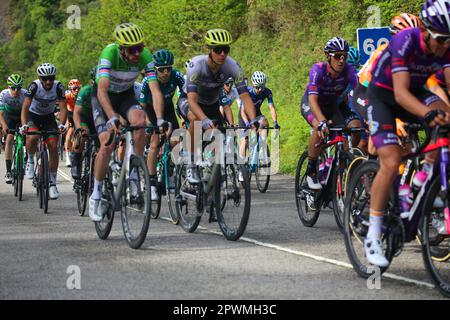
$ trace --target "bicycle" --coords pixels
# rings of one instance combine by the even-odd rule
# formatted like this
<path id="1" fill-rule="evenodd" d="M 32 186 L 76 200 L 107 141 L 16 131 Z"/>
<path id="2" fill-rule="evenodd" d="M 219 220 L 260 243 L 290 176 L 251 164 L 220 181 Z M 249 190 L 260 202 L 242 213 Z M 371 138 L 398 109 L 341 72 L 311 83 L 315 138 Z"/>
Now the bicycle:
<path id="1" fill-rule="evenodd" d="M 249 166 L 248 170 L 250 177 L 254 173 L 256 182 L 257 188 L 261 193 L 265 193 L 268 188 L 270 180 L 270 170 L 271 166 L 270 155 L 270 151 L 269 146 L 267 142 L 267 136 L 265 142 L 263 142 L 258 129 L 251 139 L 250 148 L 250 153 Z M 276 128 L 270 127 L 264 127 L 260 129 L 274 129 Z"/>
<path id="2" fill-rule="evenodd" d="M 199 165 L 199 170 L 201 181 L 198 185 L 193 185 L 189 183 L 186 177 L 187 164 L 183 163 L 177 167 L 177 171 L 175 187 L 175 200 L 177 212 L 180 220 L 180 224 L 185 231 L 191 233 L 196 230 L 205 211 L 209 211 L 209 222 L 212 222 L 216 216 L 221 231 L 227 240 L 234 241 L 238 240 L 245 231 L 249 219 L 251 199 L 250 183 L 246 167 L 245 165 L 241 165 L 225 163 L 223 152 L 219 152 L 219 156 L 225 164 L 220 164 L 215 161 L 217 151 L 207 147 L 215 140 L 211 138 L 211 141 L 203 143 L 202 148 L 203 160 Z M 236 149 L 229 139 L 224 139 L 225 150 L 231 150 L 231 157 L 236 161 L 237 155 Z M 237 129 L 234 127 L 223 127 L 218 130 Z M 242 173 L 243 181 L 239 182 L 239 173 Z"/>
<path id="3" fill-rule="evenodd" d="M 445 281 L 433 263 L 439 260 L 446 262 L 450 257 L 448 244 L 449 234 L 450 228 L 441 235 L 436 228 L 439 222 L 444 223 L 450 222 L 447 217 L 449 192 L 448 185 L 449 176 L 448 165 L 448 151 L 450 142 L 447 137 L 450 126 L 434 128 L 417 150 L 403 157 L 402 160 L 414 159 L 432 151 L 440 150 L 440 160 L 436 160 L 433 172 L 414 196 L 414 201 L 409 212 L 405 215 L 400 214 L 398 195 L 400 175 L 392 187 L 391 194 L 385 213 L 382 229 L 382 239 L 384 246 L 386 259 L 391 263 L 393 259 L 401 254 L 405 243 L 413 241 L 419 232 L 422 245 L 422 251 L 425 267 L 441 293 L 450 297 L 450 281 Z M 369 221 L 370 197 L 371 185 L 375 176 L 379 169 L 379 163 L 375 160 L 368 160 L 356 169 L 350 181 L 344 218 L 344 237 L 347 254 L 356 272 L 363 278 L 367 278 L 373 274 L 371 265 L 365 261 L 363 243 L 368 231 Z M 444 242 L 445 244 L 446 254 L 439 259 L 434 248 Z M 380 268 L 381 273 L 385 272 L 389 267 Z M 437 196 L 441 198 L 440 202 L 436 200 Z M 442 206 L 436 207 L 439 202 Z M 430 145 L 430 141 L 436 141 Z"/>
<path id="4" fill-rule="evenodd" d="M 75 179 L 74 184 L 74 190 L 77 195 L 77 205 L 80 216 L 84 216 L 89 196 L 92 194 L 94 182 L 94 165 L 96 156 L 98 149 L 98 136 L 94 134 L 85 134 L 79 127 L 74 133 L 74 149 L 77 149 L 80 144 L 81 137 L 84 139 L 84 143 L 82 151 L 80 167 L 82 171 L 79 179 Z"/>
<path id="5" fill-rule="evenodd" d="M 27 154 L 25 146 L 25 139 L 23 135 L 21 135 L 18 129 L 11 129 L 7 131 L 10 134 L 14 134 L 13 155 L 12 162 L 12 172 L 13 178 L 14 196 L 18 198 L 19 202 L 23 200 L 23 184 L 25 168 L 25 165 L 27 161 Z"/>
<path id="6" fill-rule="evenodd" d="M 39 207 L 44 210 L 44 213 L 48 213 L 49 189 L 50 189 L 49 180 L 49 156 L 47 147 L 47 143 L 44 138 L 45 136 L 50 135 L 60 135 L 60 131 L 47 131 L 42 130 L 38 131 L 28 131 L 25 135 L 39 135 L 39 149 L 37 155 L 36 164 L 34 170 L 34 176 L 32 182 L 33 186 L 36 188 L 37 194 L 39 198 Z"/>
<path id="7" fill-rule="evenodd" d="M 175 206 L 175 189 L 176 169 L 172 158 L 170 142 L 165 133 L 164 133 L 158 146 L 158 150 L 161 150 L 158 156 L 157 169 L 157 186 L 158 198 L 155 209 L 152 208 L 152 218 L 157 219 L 160 213 L 162 200 L 162 196 L 166 195 L 171 221 L 174 225 L 179 225 L 179 218 Z M 155 130 L 153 134 L 159 134 Z"/>
<path id="8" fill-rule="evenodd" d="M 303 225 L 307 227 L 313 227 L 317 221 L 322 207 L 325 208 L 331 200 L 333 207 L 333 212 L 336 223 L 340 231 L 342 231 L 343 225 L 343 218 L 345 190 L 344 182 L 347 173 L 347 169 L 355 156 L 349 151 L 345 151 L 345 143 L 346 139 L 344 135 L 364 131 L 364 128 L 355 128 L 333 127 L 329 129 L 330 133 L 323 141 L 315 146 L 328 150 L 319 156 L 319 162 L 322 166 L 327 168 L 319 177 L 322 187 L 320 191 L 314 191 L 309 188 L 306 179 L 307 175 L 308 155 L 308 151 L 305 149 L 298 162 L 295 180 L 295 196 L 297 209 L 299 217 Z M 331 153 L 334 148 L 334 155 Z M 322 173 L 318 169 L 317 173 Z"/>
<path id="9" fill-rule="evenodd" d="M 95 229 L 100 239 L 105 240 L 108 238 L 112 227 L 115 211 L 121 211 L 121 216 L 122 226 L 125 238 L 129 246 L 134 249 L 140 248 L 146 238 L 149 226 L 151 213 L 150 182 L 149 175 L 146 163 L 143 157 L 135 155 L 132 131 L 150 128 L 145 126 L 122 126 L 118 135 L 113 133 L 106 145 L 110 145 L 113 141 L 116 145 L 103 186 L 101 202 L 104 214 L 103 219 L 99 222 L 95 222 Z M 117 149 L 119 141 L 118 137 L 125 136 L 125 149 L 123 161 L 119 159 Z"/>

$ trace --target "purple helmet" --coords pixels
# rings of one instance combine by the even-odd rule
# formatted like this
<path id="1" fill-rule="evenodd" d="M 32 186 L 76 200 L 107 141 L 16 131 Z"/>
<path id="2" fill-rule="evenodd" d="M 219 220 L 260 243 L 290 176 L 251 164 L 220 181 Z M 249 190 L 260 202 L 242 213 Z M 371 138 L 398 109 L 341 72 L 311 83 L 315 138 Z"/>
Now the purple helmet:
<path id="1" fill-rule="evenodd" d="M 420 14 L 420 18 L 425 28 L 432 30 L 439 33 L 450 33 L 450 1 L 446 0 L 427 0 L 423 5 Z"/>
<path id="2" fill-rule="evenodd" d="M 329 40 L 328 40 L 324 47 L 324 51 L 325 53 L 336 52 L 342 52 L 340 51 L 348 52 L 349 50 L 349 46 L 348 42 L 344 39 L 339 37 L 335 37 Z"/>

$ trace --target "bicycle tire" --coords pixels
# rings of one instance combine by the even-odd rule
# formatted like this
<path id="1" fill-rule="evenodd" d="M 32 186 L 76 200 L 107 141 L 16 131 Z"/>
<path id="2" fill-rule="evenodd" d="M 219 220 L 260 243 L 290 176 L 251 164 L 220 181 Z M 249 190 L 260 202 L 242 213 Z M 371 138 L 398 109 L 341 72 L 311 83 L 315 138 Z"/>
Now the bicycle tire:
<path id="1" fill-rule="evenodd" d="M 25 160 L 24 154 L 24 150 L 22 147 L 18 152 L 18 162 L 16 165 L 17 186 L 18 200 L 21 201 L 23 200 L 23 191 L 24 171 L 24 158 Z"/>
<path id="2" fill-rule="evenodd" d="M 176 208 L 175 199 L 175 189 L 174 187 L 170 188 L 170 185 L 166 185 L 166 194 L 168 207 L 169 211 L 169 215 L 171 219 L 171 221 L 174 225 L 178 225 L 180 221 Z M 172 164 L 169 169 L 170 170 L 166 170 L 170 173 L 172 170 L 173 174 L 172 176 L 174 182 L 176 178 L 176 167 Z"/>
<path id="3" fill-rule="evenodd" d="M 351 153 L 343 151 L 345 152 L 341 152 L 340 163 L 340 167 L 333 170 L 332 175 L 332 192 L 333 214 L 337 225 L 340 232 L 343 233 L 343 225 L 344 205 L 346 193 L 345 187 L 345 183 L 348 172 L 349 165 L 351 164 L 354 157 Z"/>
<path id="4" fill-rule="evenodd" d="M 111 231 L 114 219 L 115 212 L 114 189 L 112 183 L 112 178 L 111 169 L 109 169 L 106 176 L 104 180 L 102 194 L 101 205 L 106 206 L 105 213 L 101 222 L 94 222 L 95 228 L 97 234 L 100 239 L 105 240 L 108 238 Z M 92 171 L 92 177 L 94 175 Z"/>
<path id="5" fill-rule="evenodd" d="M 179 220 L 180 225 L 185 232 L 192 233 L 197 229 L 201 219 L 202 212 L 198 212 L 195 202 L 181 195 L 181 190 L 184 186 L 194 188 L 200 188 L 196 191 L 203 193 L 201 185 L 197 186 L 190 186 L 186 179 L 186 165 L 184 164 L 178 167 L 175 184 L 175 193 L 176 201 L 175 199 L 177 213 Z"/>
<path id="6" fill-rule="evenodd" d="M 436 176 L 433 180 L 424 198 L 424 205 L 422 209 L 422 217 L 420 225 L 422 255 L 425 267 L 426 270 L 439 292 L 446 297 L 450 297 L 450 269 L 447 262 L 450 260 L 450 248 L 449 246 L 450 240 L 449 236 L 439 235 L 432 222 L 433 220 L 432 215 L 444 215 L 445 206 L 442 208 L 438 208 L 434 203 L 441 190 L 441 176 Z M 444 269 L 446 269 L 446 277 L 444 274 Z M 435 238 L 439 236 L 439 240 Z"/>
<path id="7" fill-rule="evenodd" d="M 18 159 L 18 150 L 15 148 L 17 147 L 16 142 L 14 142 L 12 152 L 12 169 L 13 179 L 12 183 L 14 191 L 13 192 L 15 197 L 19 196 L 18 195 L 18 165 L 16 159 Z"/>
<path id="8" fill-rule="evenodd" d="M 218 172 L 220 175 L 217 180 L 213 190 L 214 198 L 214 203 L 213 207 L 216 213 L 220 229 L 227 240 L 234 241 L 238 240 L 245 232 L 249 219 L 251 204 L 251 194 L 250 181 L 246 171 L 247 169 L 245 165 L 237 166 L 233 164 L 225 165 L 225 173 Z M 239 182 L 238 171 L 242 172 L 243 181 Z M 225 204 L 222 209 L 222 196 L 225 192 Z M 234 218 L 237 210 L 241 210 L 241 214 L 235 219 Z M 235 225 L 231 225 L 232 221 L 236 221 Z M 230 208 L 230 212 L 228 214 L 228 208 Z M 231 181 L 227 181 L 229 177 Z M 242 201 L 242 196 L 245 199 Z"/>
<path id="9" fill-rule="evenodd" d="M 372 160 L 368 160 L 357 168 L 352 175 L 349 186 L 347 199 L 346 197 L 343 225 L 344 241 L 346 249 L 347 255 L 354 269 L 360 277 L 367 279 L 376 272 L 375 267 L 368 263 L 364 263 L 360 257 L 364 257 L 364 239 L 367 234 L 369 222 L 369 211 L 370 205 L 366 206 L 370 201 L 370 189 L 369 184 L 379 170 L 379 162 Z M 389 267 L 379 267 L 380 274 L 384 273 Z M 386 258 L 391 262 L 394 255 L 387 254 Z"/>
<path id="10" fill-rule="evenodd" d="M 152 209 L 151 212 L 151 218 L 154 219 L 158 219 L 160 214 L 161 208 L 163 190 L 164 186 L 164 181 L 163 183 L 164 176 L 163 171 L 164 173 L 164 167 L 161 162 L 159 169 L 156 174 L 157 177 L 156 186 L 158 196 L 158 200 L 151 200 Z"/>
<path id="11" fill-rule="evenodd" d="M 130 173 L 133 169 L 142 170 L 142 172 L 138 171 L 138 181 L 143 181 L 145 185 L 141 189 L 140 195 L 143 201 L 143 208 L 142 212 L 143 216 L 142 222 L 139 214 L 135 215 L 139 217 L 136 230 L 139 232 L 134 233 L 134 227 L 131 227 L 131 220 L 136 220 L 130 215 L 133 211 L 131 207 L 132 204 L 128 202 L 128 198 L 127 194 L 132 191 L 127 190 L 129 186 L 128 185 L 131 180 L 128 180 L 121 193 L 122 194 L 121 209 L 122 225 L 125 238 L 129 246 L 133 249 L 139 249 L 145 241 L 147 234 L 151 217 L 151 212 L 152 208 L 150 190 L 150 180 L 146 162 L 142 156 L 131 155 L 130 160 Z M 138 206 L 142 206 L 141 201 Z"/>
<path id="12" fill-rule="evenodd" d="M 266 153 L 267 151 L 267 157 L 268 163 L 263 165 L 261 165 L 261 159 L 258 159 L 256 168 L 255 173 L 255 177 L 257 188 L 258 189 L 260 193 L 265 193 L 267 190 L 269 185 L 270 179 L 270 171 L 271 165 L 269 148 L 270 147 L 266 146 L 267 148 Z M 266 174 L 262 175 L 261 172 L 261 168 L 264 168 Z M 258 152 L 259 154 L 259 149 L 260 147 L 258 144 Z"/>
<path id="13" fill-rule="evenodd" d="M 315 200 L 313 191 L 309 191 L 309 188 L 307 187 L 306 176 L 308 161 L 308 155 L 306 150 L 299 159 L 296 172 L 295 181 L 295 197 L 298 215 L 302 223 L 306 227 L 313 227 L 316 223 L 319 217 L 320 211 L 320 206 L 317 206 L 317 208 L 313 208 L 311 205 Z M 309 209 L 312 213 L 312 215 L 308 215 Z"/>
<path id="14" fill-rule="evenodd" d="M 87 204 L 89 183 L 90 161 L 90 157 L 88 153 L 83 152 L 82 159 L 80 166 L 82 170 L 82 175 L 79 179 L 81 180 L 74 182 L 79 184 L 79 189 L 77 193 L 77 203 L 79 214 L 80 216 L 84 216 Z"/>
<path id="15" fill-rule="evenodd" d="M 49 192 L 49 188 L 50 188 L 49 183 L 49 179 L 48 158 L 48 154 L 46 150 L 44 150 L 41 155 L 42 162 L 43 166 L 42 165 L 43 170 L 42 174 L 43 174 L 42 178 L 43 188 L 42 187 L 43 193 L 43 207 L 44 213 L 48 213 Z"/>

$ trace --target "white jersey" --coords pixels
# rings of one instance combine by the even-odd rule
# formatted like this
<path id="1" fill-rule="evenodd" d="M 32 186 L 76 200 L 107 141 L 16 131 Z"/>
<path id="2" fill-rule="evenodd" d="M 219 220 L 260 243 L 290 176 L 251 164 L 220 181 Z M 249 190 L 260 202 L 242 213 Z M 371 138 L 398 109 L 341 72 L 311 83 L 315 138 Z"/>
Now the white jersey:
<path id="1" fill-rule="evenodd" d="M 47 91 L 42 85 L 41 80 L 35 80 L 30 84 L 26 93 L 25 97 L 32 99 L 32 102 L 29 111 L 36 114 L 41 115 L 45 115 L 50 114 L 55 112 L 56 106 L 56 102 L 61 100 L 65 101 L 65 88 L 59 81 L 55 80 L 51 89 Z"/>
<path id="2" fill-rule="evenodd" d="M 2 111 L 12 116 L 20 116 L 21 111 L 22 107 L 25 97 L 26 90 L 22 88 L 19 93 L 17 97 L 12 97 L 9 89 L 6 89 L 1 92 L 0 93 L 0 111 Z"/>

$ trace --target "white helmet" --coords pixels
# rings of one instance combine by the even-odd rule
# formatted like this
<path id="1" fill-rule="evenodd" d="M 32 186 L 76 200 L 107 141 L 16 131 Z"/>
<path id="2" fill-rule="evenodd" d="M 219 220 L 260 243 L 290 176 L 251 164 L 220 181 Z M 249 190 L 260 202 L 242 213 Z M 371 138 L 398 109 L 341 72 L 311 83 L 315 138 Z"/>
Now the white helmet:
<path id="1" fill-rule="evenodd" d="M 254 86 L 258 86 L 265 85 L 267 80 L 267 77 L 263 72 L 259 71 L 255 71 L 252 76 L 251 79 L 252 83 Z"/>
<path id="2" fill-rule="evenodd" d="M 39 65 L 37 69 L 37 73 L 38 75 L 43 77 L 48 76 L 55 76 L 56 74 L 56 68 L 53 64 L 49 63 L 44 63 L 40 65 Z"/>

